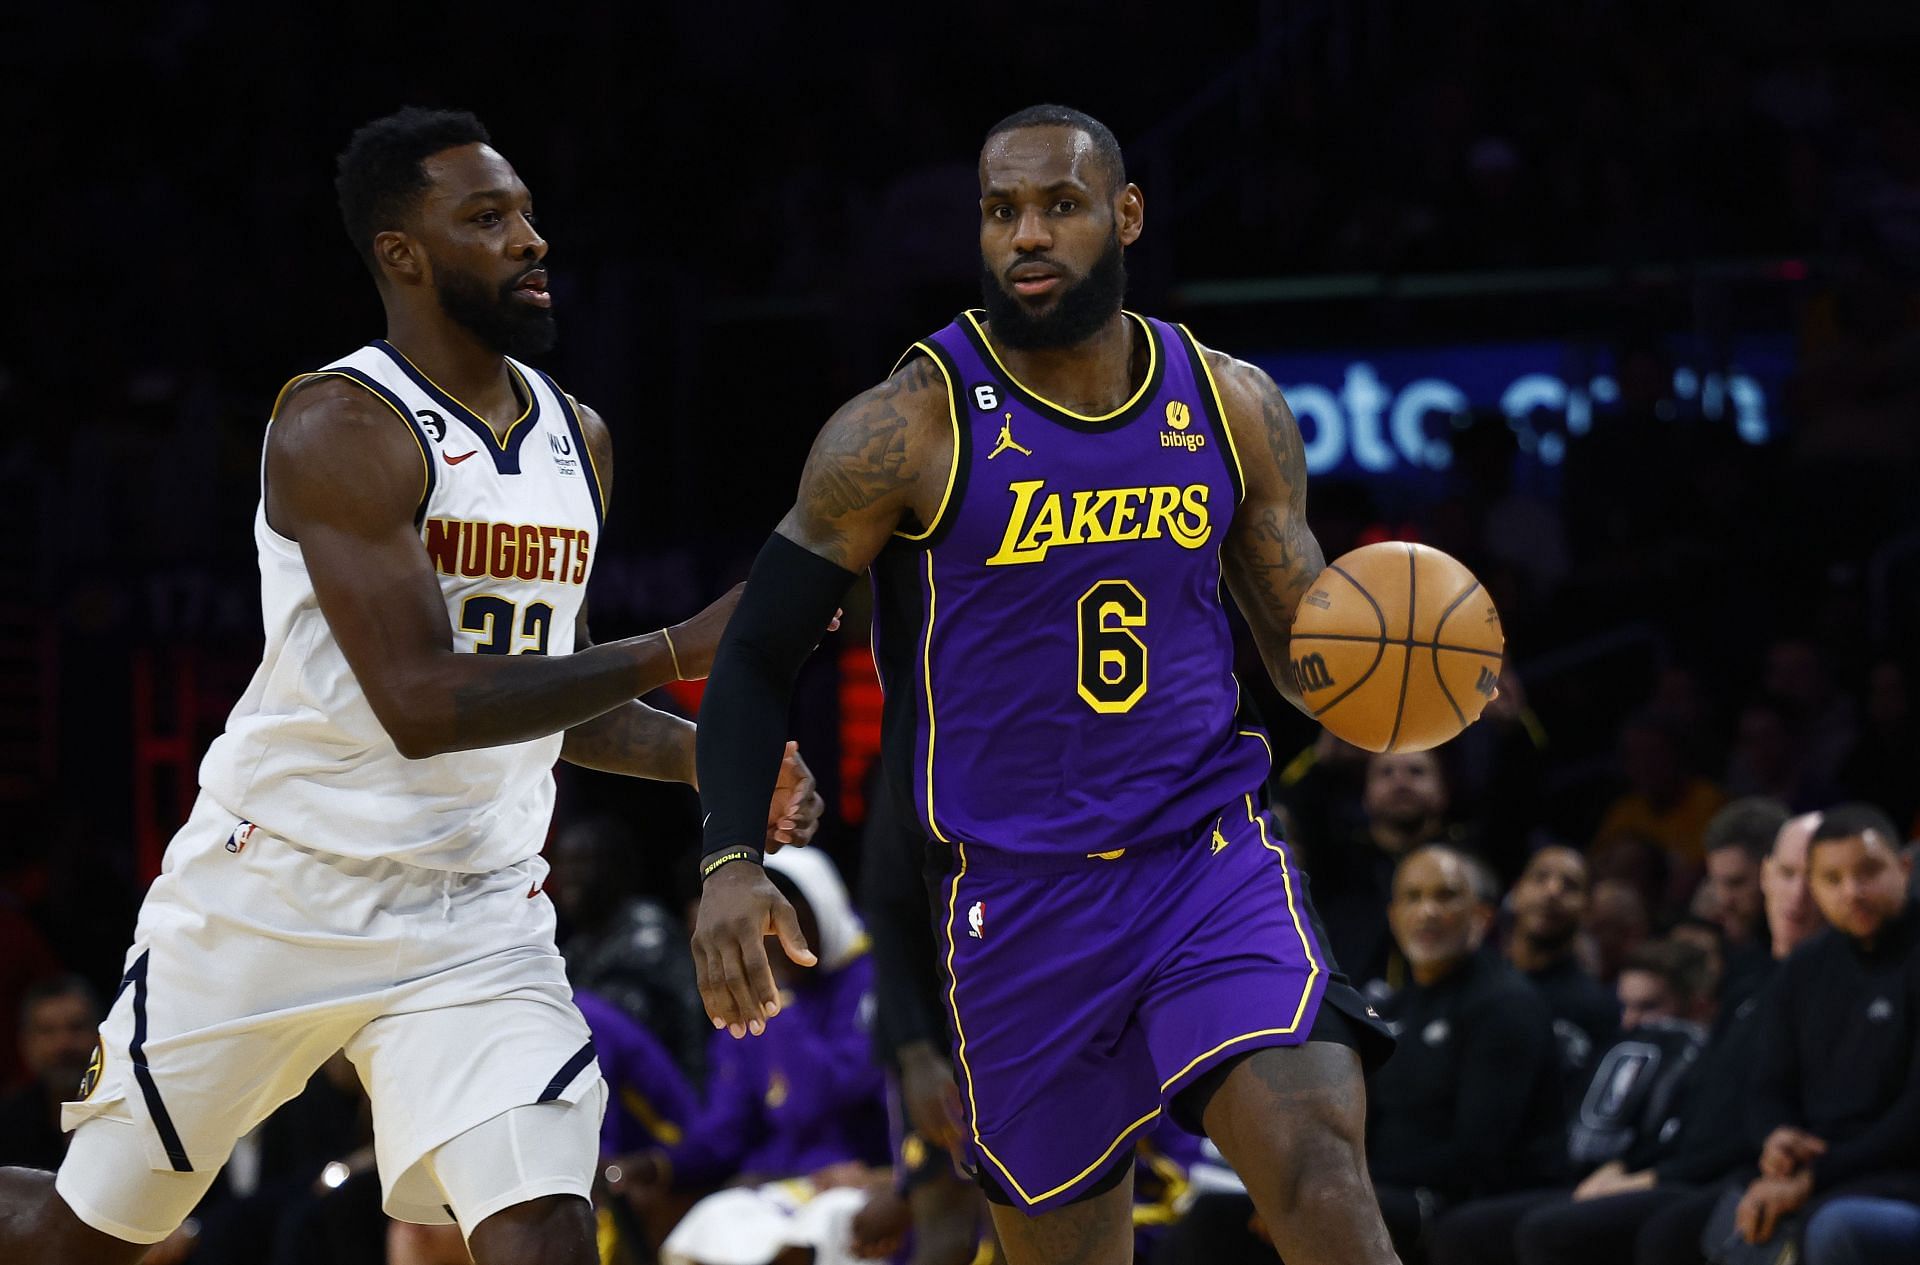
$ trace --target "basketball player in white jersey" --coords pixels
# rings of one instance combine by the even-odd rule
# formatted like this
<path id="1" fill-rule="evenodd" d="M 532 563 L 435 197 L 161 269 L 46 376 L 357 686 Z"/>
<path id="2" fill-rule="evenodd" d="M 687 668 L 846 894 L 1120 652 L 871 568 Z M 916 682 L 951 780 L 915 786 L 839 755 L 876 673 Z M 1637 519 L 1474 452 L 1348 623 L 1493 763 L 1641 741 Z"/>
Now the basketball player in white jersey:
<path id="1" fill-rule="evenodd" d="M 538 853 L 551 817 L 555 758 L 626 775 L 692 782 L 694 727 L 633 700 L 673 679 L 703 677 L 736 594 L 666 631 L 588 648 L 582 610 L 613 470 L 607 426 L 515 356 L 542 352 L 555 341 L 544 255 L 527 190 L 472 115 L 406 110 L 361 129 L 340 159 L 338 185 L 347 228 L 372 268 L 386 309 L 388 336 L 283 389 L 267 433 L 257 528 L 266 634 L 265 660 L 201 767 L 202 793 L 143 905 L 123 982 L 83 1086 L 64 1114 L 74 1140 L 58 1175 L 0 1169 L 0 1262 L 123 1265 L 175 1230 L 209 1186 L 237 1139 L 298 1090 L 331 1053 L 344 1047 L 371 1094 L 386 1210 L 402 1220 L 459 1224 L 479 1265 L 589 1265 L 597 1260 L 588 1196 L 605 1093 L 586 1024 L 571 1002 Z M 804 842 L 816 827 L 821 802 L 791 747 L 769 818 L 769 842 Z"/>

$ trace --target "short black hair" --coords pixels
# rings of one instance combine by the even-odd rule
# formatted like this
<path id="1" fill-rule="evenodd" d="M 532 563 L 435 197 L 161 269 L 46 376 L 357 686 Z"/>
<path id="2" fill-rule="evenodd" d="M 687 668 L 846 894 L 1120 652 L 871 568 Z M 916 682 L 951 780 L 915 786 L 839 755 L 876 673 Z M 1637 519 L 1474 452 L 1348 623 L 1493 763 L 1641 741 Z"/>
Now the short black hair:
<path id="1" fill-rule="evenodd" d="M 1810 841 L 1809 852 L 1820 842 L 1859 837 L 1871 833 L 1878 834 L 1890 850 L 1898 854 L 1907 840 L 1893 823 L 1889 815 L 1875 805 L 1855 800 L 1826 810 Z"/>
<path id="2" fill-rule="evenodd" d="M 491 143 L 488 131 L 474 114 L 464 111 L 434 110 L 410 106 L 359 127 L 337 159 L 335 185 L 344 226 L 354 246 L 378 276 L 372 250 L 373 239 L 378 233 L 397 227 L 429 185 L 421 164 L 431 155 L 459 146 Z"/>
<path id="3" fill-rule="evenodd" d="M 1736 846 L 1757 863 L 1769 856 L 1779 831 L 1789 819 L 1789 811 L 1779 800 L 1765 796 L 1749 796 L 1732 801 L 1719 810 L 1709 821 L 1703 834 L 1703 850 L 1706 854 Z"/>
<path id="4" fill-rule="evenodd" d="M 1127 183 L 1124 158 L 1120 144 L 1112 131 L 1104 124 L 1082 111 L 1056 104 L 1040 104 L 1025 108 L 1007 116 L 990 128 L 983 140 L 983 147 L 995 137 L 1004 133 L 1034 127 L 1067 127 L 1085 132 L 1092 141 L 1096 155 L 1110 177 L 1109 192 L 1119 189 Z"/>

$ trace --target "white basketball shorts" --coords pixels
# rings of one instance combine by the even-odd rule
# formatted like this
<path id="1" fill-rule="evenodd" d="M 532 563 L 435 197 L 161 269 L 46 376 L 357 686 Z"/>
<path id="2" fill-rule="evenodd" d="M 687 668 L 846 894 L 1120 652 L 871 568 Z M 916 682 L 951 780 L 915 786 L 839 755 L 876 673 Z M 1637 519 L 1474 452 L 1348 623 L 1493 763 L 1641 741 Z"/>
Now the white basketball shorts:
<path id="1" fill-rule="evenodd" d="M 456 1219 L 427 1156 L 446 1142 L 512 1109 L 539 1103 L 602 1105 L 605 1094 L 588 1027 L 575 1006 L 554 941 L 554 911 L 541 886 L 548 867 L 538 856 L 490 874 L 464 874 L 317 853 L 243 822 L 203 794 L 172 844 L 139 915 L 133 946 L 80 1100 L 64 1105 L 63 1125 L 79 1131 L 56 1186 L 80 1218 L 119 1238 L 150 1242 L 171 1232 L 227 1159 L 236 1140 L 300 1090 L 327 1057 L 344 1046 L 371 1098 L 385 1208 L 396 1219 L 432 1224 Z M 586 1194 L 596 1161 L 591 1131 L 571 1130 L 568 1155 L 549 1158 L 545 1168 L 579 1175 L 578 1193 Z M 149 1191 L 126 1190 L 128 1144 L 137 1145 Z M 117 1162 L 101 1163 L 102 1146 L 80 1144 L 110 1138 Z"/>

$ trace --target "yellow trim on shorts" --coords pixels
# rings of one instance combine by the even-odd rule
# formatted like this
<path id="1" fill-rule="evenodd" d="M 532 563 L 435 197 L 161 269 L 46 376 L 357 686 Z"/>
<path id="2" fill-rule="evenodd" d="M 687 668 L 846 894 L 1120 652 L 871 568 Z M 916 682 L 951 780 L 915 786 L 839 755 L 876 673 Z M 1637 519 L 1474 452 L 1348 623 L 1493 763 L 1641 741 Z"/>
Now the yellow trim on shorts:
<path id="1" fill-rule="evenodd" d="M 1161 1085 L 1162 1093 L 1197 1065 L 1234 1045 L 1260 1037 L 1291 1034 L 1297 1031 L 1304 1017 L 1307 1003 L 1322 968 L 1313 953 L 1310 939 L 1302 925 L 1295 899 L 1294 888 L 1284 849 L 1274 844 L 1268 835 L 1264 819 L 1256 813 L 1252 797 L 1249 793 L 1245 798 L 1249 822 L 1258 826 L 1263 845 L 1279 857 L 1289 915 L 1307 958 L 1310 968 L 1292 1020 L 1286 1027 L 1262 1029 L 1242 1034 L 1223 1042 L 1195 1058 Z"/>
<path id="2" fill-rule="evenodd" d="M 1161 1114 L 1162 1108 L 1158 1107 L 1127 1127 L 1101 1155 L 1074 1177 L 1038 1195 L 1030 1195 L 1013 1175 L 1007 1165 L 986 1146 L 979 1132 L 977 1103 L 972 1072 L 966 1056 L 967 1040 L 957 1001 L 957 976 L 954 969 L 957 942 L 955 932 L 959 886 L 967 871 L 964 840 L 957 845 L 960 869 L 951 881 L 948 918 L 946 928 L 948 943 L 947 968 L 949 979 L 949 1006 L 958 1040 L 957 1056 L 966 1083 L 970 1130 L 976 1147 L 996 1168 L 1010 1188 L 1028 1205 L 1037 1204 L 1068 1189 L 1100 1168 L 1131 1133 Z"/>

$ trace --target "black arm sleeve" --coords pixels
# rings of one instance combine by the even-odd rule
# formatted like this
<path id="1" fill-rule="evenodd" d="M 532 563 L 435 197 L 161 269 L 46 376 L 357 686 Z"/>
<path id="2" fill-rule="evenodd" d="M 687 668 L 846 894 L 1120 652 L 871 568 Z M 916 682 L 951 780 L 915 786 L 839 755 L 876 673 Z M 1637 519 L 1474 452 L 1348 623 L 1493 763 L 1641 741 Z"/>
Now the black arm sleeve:
<path id="1" fill-rule="evenodd" d="M 760 851 L 766 836 L 766 813 L 782 759 L 792 692 L 798 672 L 819 641 L 856 576 L 777 533 L 771 536 L 754 563 L 745 591 L 722 636 L 701 705 L 696 759 L 704 818 L 704 850 L 708 853 L 740 846 Z"/>
<path id="2" fill-rule="evenodd" d="M 896 1065 L 900 1048 L 921 1039 L 943 1049 L 946 1041 L 937 955 L 928 891 L 924 876 L 926 837 L 916 820 L 897 809 L 884 777 L 877 779 L 862 848 L 862 911 L 873 946 L 878 1042 L 888 1062 Z"/>

